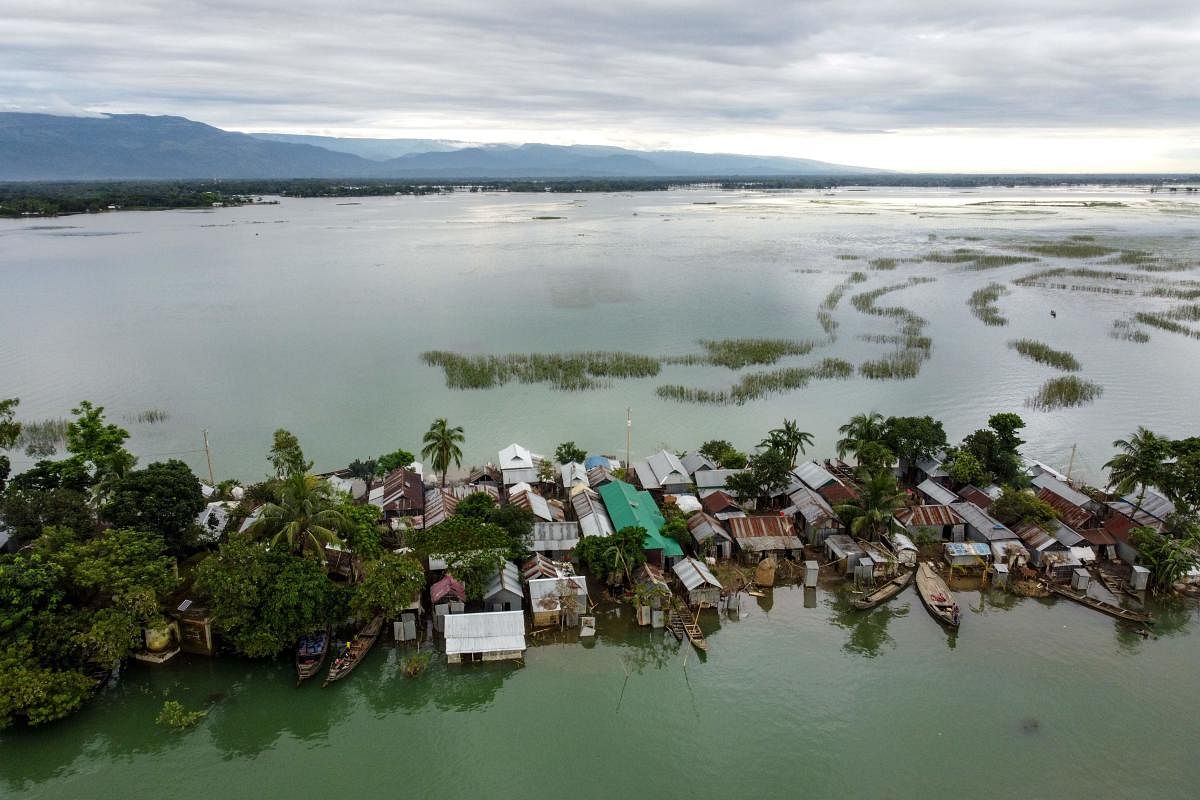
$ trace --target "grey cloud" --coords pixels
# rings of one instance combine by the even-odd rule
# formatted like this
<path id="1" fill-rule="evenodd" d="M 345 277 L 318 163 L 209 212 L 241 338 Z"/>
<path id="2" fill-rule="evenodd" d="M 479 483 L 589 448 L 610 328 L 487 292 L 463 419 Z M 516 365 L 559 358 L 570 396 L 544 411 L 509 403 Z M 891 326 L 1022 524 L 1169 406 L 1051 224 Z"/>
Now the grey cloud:
<path id="1" fill-rule="evenodd" d="M 230 127 L 366 127 L 416 120 L 449 126 L 560 129 L 623 128 L 655 135 L 678 129 L 815 129 L 831 131 L 891 131 L 915 128 L 1103 127 L 1174 128 L 1200 124 L 1200 4 L 1170 0 L 890 2 L 610 2 L 602 4 L 451 0 L 437 3 L 217 2 L 37 3 L 0 0 L 0 107 L 63 107 L 181 114 Z"/>

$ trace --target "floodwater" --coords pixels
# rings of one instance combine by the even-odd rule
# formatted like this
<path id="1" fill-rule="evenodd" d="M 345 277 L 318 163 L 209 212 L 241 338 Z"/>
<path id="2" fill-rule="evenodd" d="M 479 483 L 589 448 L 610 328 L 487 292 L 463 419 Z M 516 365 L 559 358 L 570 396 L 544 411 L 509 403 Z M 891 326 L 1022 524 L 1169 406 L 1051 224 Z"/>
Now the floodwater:
<path id="1" fill-rule="evenodd" d="M 906 258 L 965 246 L 999 254 L 1030 243 L 1093 235 L 1097 242 L 1197 262 L 1200 200 L 1137 190 L 1079 189 L 917 190 L 739 193 L 700 190 L 625 194 L 456 194 L 449 196 L 369 198 L 354 206 L 323 199 L 285 199 L 278 205 L 193 211 L 128 212 L 0 222 L 0 396 L 19 396 L 24 419 L 62 417 L 81 398 L 96 401 L 134 434 L 130 444 L 143 463 L 176 455 L 205 474 L 200 430 L 209 429 L 216 477 L 262 478 L 274 428 L 295 431 L 320 470 L 402 447 L 415 451 L 432 418 L 443 416 L 466 429 L 465 460 L 481 464 L 514 440 L 542 453 L 569 439 L 592 451 L 624 455 L 626 408 L 632 409 L 632 455 L 693 448 L 712 437 L 750 448 L 786 416 L 816 435 L 815 455 L 830 454 L 838 426 L 856 411 L 933 414 L 956 440 L 1002 409 L 1025 415 L 1029 454 L 1066 469 L 1076 444 L 1075 474 L 1096 480 L 1115 439 L 1144 424 L 1165 435 L 1193 435 L 1195 417 L 1185 401 L 1200 383 L 1200 340 L 1152 329 L 1149 344 L 1110 338 L 1110 323 L 1133 310 L 1162 310 L 1168 300 L 1015 286 L 998 304 L 1010 325 L 987 328 L 965 304 L 974 289 L 1054 266 L 1097 266 L 1103 259 L 1058 259 L 980 271 L 958 263 L 904 263 L 889 272 L 868 269 L 872 257 Z M 418 354 L 432 348 L 478 353 L 622 350 L 657 355 L 696 353 L 698 339 L 769 336 L 827 341 L 815 314 L 825 295 L 857 269 L 870 279 L 851 288 L 836 310 L 837 340 L 776 366 L 804 365 L 832 355 L 857 363 L 886 354 L 893 346 L 863 341 L 862 334 L 895 334 L 895 321 L 857 312 L 850 295 L 919 275 L 937 280 L 883 296 L 879 305 L 905 305 L 930 320 L 933 354 L 916 379 L 827 381 L 735 406 L 685 405 L 656 397 L 655 387 L 669 382 L 722 390 L 741 374 L 714 366 L 668 366 L 655 378 L 615 381 L 607 388 L 571 393 L 515 383 L 489 390 L 455 391 Z M 1055 370 L 1020 358 L 1005 342 L 1021 335 L 1073 352 L 1083 364 L 1082 376 L 1104 386 L 1101 398 L 1087 407 L 1037 412 L 1024 403 Z M 170 413 L 165 423 L 137 423 L 136 414 L 152 407 Z M 1192 277 L 1186 272 L 1151 275 L 1164 281 Z M 30 461 L 16 452 L 16 469 Z"/>
<path id="2" fill-rule="evenodd" d="M 133 664 L 122 680 L 73 718 L 41 728 L 0 733 L 0 796 L 18 798 L 197 797 L 264 798 L 329 796 L 496 797 L 513 791 L 530 798 L 693 797 L 1037 798 L 1194 797 L 1200 769 L 1195 753 L 1195 721 L 1200 711 L 1200 640 L 1190 608 L 1159 609 L 1155 636 L 1143 638 L 1130 627 L 1075 604 L 974 591 L 957 593 L 965 614 L 960 632 L 949 634 L 930 618 L 911 588 L 890 604 L 867 613 L 852 610 L 845 596 L 823 589 L 777 588 L 757 601 L 746 599 L 738 619 L 707 610 L 702 619 L 710 649 L 704 660 L 666 633 L 630 626 L 628 609 L 601 613 L 596 643 L 552 642 L 530 647 L 524 666 L 493 664 L 448 667 L 439 654 L 425 675 L 410 680 L 399 673 L 400 650 L 381 644 L 350 677 L 329 688 L 296 687 L 289 659 L 265 663 L 186 657 L 159 668 Z M 194 730 L 176 734 L 153 721 L 166 698 L 210 712 Z"/>

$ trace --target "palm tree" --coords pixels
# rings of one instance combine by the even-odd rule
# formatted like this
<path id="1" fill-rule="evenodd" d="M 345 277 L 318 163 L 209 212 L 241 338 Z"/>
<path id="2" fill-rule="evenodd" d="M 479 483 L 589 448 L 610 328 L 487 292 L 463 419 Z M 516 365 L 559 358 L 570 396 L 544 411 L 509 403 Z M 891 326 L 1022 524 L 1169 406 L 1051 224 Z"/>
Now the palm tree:
<path id="1" fill-rule="evenodd" d="M 269 538 L 272 545 L 285 541 L 290 551 L 302 554 L 306 553 L 323 559 L 323 545 L 340 542 L 339 533 L 348 527 L 347 520 L 336 507 L 336 500 L 330 483 L 311 475 L 296 473 L 284 479 L 280 492 L 280 503 L 264 503 L 259 519 L 247 529 L 251 536 Z"/>
<path id="2" fill-rule="evenodd" d="M 349 464 L 347 471 L 352 478 L 362 479 L 366 486 L 363 502 L 367 502 L 373 487 L 374 480 L 379 474 L 379 467 L 378 462 L 374 459 L 368 459 L 366 460 L 356 460 Z"/>
<path id="3" fill-rule="evenodd" d="M 886 531 L 893 516 L 904 504 L 905 495 L 896 482 L 895 478 L 887 472 L 865 473 L 857 497 L 834 508 L 840 516 L 849 520 L 849 527 L 852 534 L 860 537 L 877 538 Z"/>
<path id="4" fill-rule="evenodd" d="M 885 421 L 883 416 L 877 412 L 871 412 L 866 414 L 861 413 L 852 417 L 849 422 L 839 427 L 841 437 L 837 443 L 837 450 L 839 458 L 843 458 L 849 453 L 856 453 L 861 446 L 868 443 L 882 441 L 885 431 Z"/>
<path id="5" fill-rule="evenodd" d="M 806 452 L 806 446 L 812 446 L 814 440 L 812 434 L 800 430 L 796 421 L 785 419 L 782 427 L 770 430 L 767 437 L 760 443 L 760 447 L 766 447 L 776 449 L 788 455 L 793 466 L 799 455 Z"/>
<path id="6" fill-rule="evenodd" d="M 459 444 L 465 441 L 463 427 L 450 428 L 445 418 L 437 418 L 423 437 L 422 456 L 431 459 L 433 470 L 442 474 L 441 484 L 444 488 L 446 481 L 446 473 L 452 461 L 456 467 L 460 467 L 462 454 Z"/>
<path id="7" fill-rule="evenodd" d="M 1164 476 L 1164 463 L 1170 452 L 1170 442 L 1140 425 L 1129 440 L 1120 439 L 1113 441 L 1113 447 L 1122 451 L 1103 466 L 1110 471 L 1109 487 L 1115 489 L 1120 495 L 1126 495 L 1138 487 L 1139 491 L 1134 509 L 1134 514 L 1140 509 L 1148 486 L 1157 484 Z"/>

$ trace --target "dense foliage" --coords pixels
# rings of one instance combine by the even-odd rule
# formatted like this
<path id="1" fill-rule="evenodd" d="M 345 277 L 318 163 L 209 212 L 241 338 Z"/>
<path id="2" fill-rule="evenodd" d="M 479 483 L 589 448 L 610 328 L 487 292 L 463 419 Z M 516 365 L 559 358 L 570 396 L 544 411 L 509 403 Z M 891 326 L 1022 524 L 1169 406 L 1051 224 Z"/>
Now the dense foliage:
<path id="1" fill-rule="evenodd" d="M 572 441 L 568 441 L 560 444 L 555 451 L 555 460 L 560 464 L 566 464 L 574 462 L 583 463 L 587 456 L 586 452 L 580 448 Z"/>
<path id="2" fill-rule="evenodd" d="M 633 571 L 646 560 L 643 548 L 647 531 L 641 527 L 630 526 L 621 529 L 608 536 L 594 536 L 584 537 L 575 548 L 575 555 L 591 574 L 611 582 L 622 583 L 631 580 Z"/>
<path id="3" fill-rule="evenodd" d="M 1059 516 L 1052 506 L 1030 491 L 1005 486 L 1000 495 L 989 508 L 989 513 L 1002 523 L 1010 527 L 1031 523 L 1052 531 Z"/>
<path id="4" fill-rule="evenodd" d="M 726 440 L 711 440 L 706 442 L 697 451 L 712 460 L 719 466 L 726 469 L 743 469 L 747 463 L 747 457 Z"/>
<path id="5" fill-rule="evenodd" d="M 379 612 L 389 619 L 397 618 L 403 610 L 409 607 L 424 585 L 425 575 L 422 566 L 411 556 L 388 553 L 367 564 L 365 578 L 355 586 L 350 603 L 351 610 L 357 618 L 368 618 Z"/>
<path id="6" fill-rule="evenodd" d="M 196 542 L 195 529 L 197 516 L 206 506 L 199 481 L 188 466 L 178 459 L 151 464 L 144 469 L 133 471 L 115 481 L 110 497 L 102 510 L 102 517 L 114 526 L 134 528 L 154 532 L 162 536 L 170 549 L 178 555 L 183 555 L 192 550 Z"/>

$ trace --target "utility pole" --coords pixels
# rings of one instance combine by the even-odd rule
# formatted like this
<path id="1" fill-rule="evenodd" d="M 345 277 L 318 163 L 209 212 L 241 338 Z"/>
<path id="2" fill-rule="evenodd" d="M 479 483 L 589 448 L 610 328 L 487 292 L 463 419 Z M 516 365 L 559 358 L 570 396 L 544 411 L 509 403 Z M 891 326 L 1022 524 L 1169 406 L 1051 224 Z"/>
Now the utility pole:
<path id="1" fill-rule="evenodd" d="M 1077 444 L 1073 444 L 1069 463 L 1067 473 L 1067 482 L 1070 483 L 1073 469 L 1073 464 L 1075 459 L 1076 453 Z"/>
<path id="2" fill-rule="evenodd" d="M 632 424 L 631 419 L 631 408 L 627 407 L 626 444 L 626 469 L 628 470 L 631 464 L 630 455 L 631 448 L 630 444 L 631 440 L 631 428 Z"/>
<path id="3" fill-rule="evenodd" d="M 210 485 L 215 489 L 216 485 L 214 477 L 207 429 L 202 429 L 204 446 L 206 457 L 210 481 Z"/>

